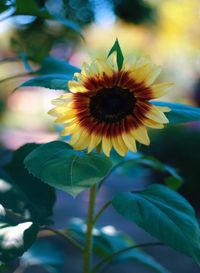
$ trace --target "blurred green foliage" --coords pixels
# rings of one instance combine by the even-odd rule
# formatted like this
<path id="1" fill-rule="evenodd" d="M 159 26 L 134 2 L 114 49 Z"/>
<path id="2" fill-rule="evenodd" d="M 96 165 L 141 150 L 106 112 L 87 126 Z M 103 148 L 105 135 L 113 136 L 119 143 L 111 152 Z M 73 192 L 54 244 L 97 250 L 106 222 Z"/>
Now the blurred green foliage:
<path id="1" fill-rule="evenodd" d="M 44 240 L 39 240 L 33 244 L 31 248 L 22 256 L 20 263 L 21 267 L 25 270 L 32 266 L 39 265 L 37 266 L 41 266 L 46 269 L 44 270 L 50 273 L 60 273 L 63 267 L 65 261 L 64 252 L 60 249 L 58 245 L 54 243 L 43 239 Z"/>
<path id="2" fill-rule="evenodd" d="M 199 201 L 200 183 L 198 183 L 200 175 L 200 170 L 199 166 L 200 158 L 200 130 L 198 126 L 188 126 L 190 127 L 181 126 L 175 127 L 169 126 L 162 130 L 157 133 L 152 133 L 152 139 L 150 147 L 142 147 L 143 152 L 154 156 L 160 160 L 169 164 L 173 166 L 179 170 L 184 182 L 181 189 L 181 193 L 185 196 L 194 204 L 198 205 L 197 207 L 198 209 L 200 204 Z"/>
<path id="3" fill-rule="evenodd" d="M 118 16 L 123 20 L 130 23 L 140 24 L 143 23 L 155 23 L 156 21 L 156 11 L 147 1 L 139 0 L 112 0 L 113 2 L 114 10 L 117 16 Z"/>

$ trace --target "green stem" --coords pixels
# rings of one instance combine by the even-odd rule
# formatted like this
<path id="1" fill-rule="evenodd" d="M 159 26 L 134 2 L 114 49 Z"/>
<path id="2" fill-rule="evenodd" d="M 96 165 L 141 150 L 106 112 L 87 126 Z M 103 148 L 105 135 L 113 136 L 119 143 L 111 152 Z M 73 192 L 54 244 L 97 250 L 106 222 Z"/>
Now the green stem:
<path id="1" fill-rule="evenodd" d="M 103 266 L 108 263 L 110 263 L 114 260 L 113 259 L 122 254 L 130 250 L 138 248 L 147 247 L 158 246 L 163 245 L 163 243 L 157 242 L 153 242 L 151 243 L 147 243 L 138 245 L 134 245 L 120 250 L 116 252 L 111 255 L 108 256 L 103 259 L 95 266 L 91 272 L 91 273 L 95 273 L 99 271 L 101 268 Z"/>
<path id="2" fill-rule="evenodd" d="M 48 230 L 57 235 L 61 237 L 70 243 L 76 248 L 80 250 L 82 252 L 84 251 L 83 247 L 75 240 L 68 234 L 63 232 L 64 231 L 56 230 L 55 229 L 48 227 L 46 227 L 42 230 Z"/>
<path id="3" fill-rule="evenodd" d="M 112 201 L 108 201 L 97 213 L 93 221 L 93 225 L 95 225 L 98 219 L 101 215 L 107 208 L 108 207 L 111 205 Z"/>
<path id="4" fill-rule="evenodd" d="M 97 185 L 94 185 L 90 190 L 89 201 L 88 208 L 87 225 L 86 236 L 85 247 L 83 257 L 83 272 L 86 273 L 90 273 L 90 271 L 92 260 L 92 243 L 93 245 L 92 239 L 93 221 L 94 214 L 94 210 L 96 197 L 97 189 Z"/>

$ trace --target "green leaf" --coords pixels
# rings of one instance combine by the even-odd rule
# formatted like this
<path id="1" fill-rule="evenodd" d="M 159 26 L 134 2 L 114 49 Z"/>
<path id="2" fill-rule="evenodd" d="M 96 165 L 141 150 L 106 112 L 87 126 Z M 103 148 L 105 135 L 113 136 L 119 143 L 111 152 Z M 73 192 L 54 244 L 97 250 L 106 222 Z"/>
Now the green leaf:
<path id="1" fill-rule="evenodd" d="M 41 65 L 41 67 L 36 73 L 40 75 L 58 74 L 62 74 L 66 76 L 73 77 L 74 73 L 76 72 L 80 72 L 80 69 L 72 65 L 65 61 L 52 57 L 46 57 L 43 61 Z"/>
<path id="2" fill-rule="evenodd" d="M 42 87 L 57 90 L 63 90 L 67 91 L 68 89 L 68 81 L 72 78 L 68 76 L 63 74 L 49 74 L 51 75 L 47 75 L 35 77 L 25 82 L 18 86 L 15 90 L 16 90 L 22 87 L 31 87 L 29 86 L 36 87 Z"/>
<path id="3" fill-rule="evenodd" d="M 182 181 L 178 178 L 177 178 L 174 176 L 170 176 L 166 178 L 165 178 L 164 182 L 167 187 L 171 188 L 171 189 L 176 191 L 181 187 L 182 183 Z"/>
<path id="4" fill-rule="evenodd" d="M 9 2 L 8 4 L 6 0 L 1 0 L 0 5 L 0 13 L 2 13 L 10 8 Z"/>
<path id="5" fill-rule="evenodd" d="M 35 224 L 31 222 L 26 222 L 26 221 L 19 223 L 13 220 L 2 205 L 0 205 L 0 261 L 3 262 L 7 262 L 17 257 L 22 255 L 33 243 L 36 238 L 36 236 L 38 232 L 38 226 Z"/>
<path id="6" fill-rule="evenodd" d="M 136 245 L 136 243 L 127 235 L 123 233 L 118 231 L 112 226 L 107 226 L 100 228 L 93 228 L 94 249 L 95 253 L 103 258 L 111 255 L 121 250 L 131 246 Z M 138 248 L 137 249 L 133 249 L 123 253 L 113 259 L 112 262 L 116 263 L 129 261 L 136 262 L 140 263 L 158 273 L 167 273 L 168 271 L 151 257 L 151 256 L 147 254 L 143 251 Z M 85 236 L 86 226 L 82 219 L 75 218 L 70 221 L 68 228 L 69 228 L 68 233 L 69 231 L 72 235 L 83 243 L 85 242 Z"/>
<path id="7" fill-rule="evenodd" d="M 16 9 L 15 14 L 22 15 L 29 15 L 36 16 L 40 15 L 40 11 L 39 7 L 35 1 L 33 0 L 26 1 L 22 0 L 17 0 L 15 1 Z"/>
<path id="8" fill-rule="evenodd" d="M 14 180 L 7 174 L 4 170 L 0 169 L 0 203 L 5 207 L 9 209 L 13 209 L 13 211 L 22 215 L 25 216 L 25 210 L 27 213 L 27 207 L 22 200 L 23 200 L 23 195 L 16 189 Z"/>
<path id="9" fill-rule="evenodd" d="M 38 239 L 27 252 L 25 252 L 21 259 L 21 264 L 23 264 L 23 268 L 28 268 L 28 267 L 36 265 L 41 266 L 47 270 L 47 272 L 54 273 L 60 273 L 64 264 L 65 260 L 64 254 L 58 247 L 54 242 L 54 244 L 50 242 L 42 240 L 38 241 Z"/>
<path id="10" fill-rule="evenodd" d="M 168 176 L 164 179 L 164 183 L 169 187 L 172 189 L 177 190 L 178 190 L 183 183 L 183 179 L 182 178 L 178 173 L 176 169 L 168 165 L 161 162 L 157 159 L 151 156 L 148 156 L 142 155 L 141 158 L 136 159 L 138 160 L 134 160 L 135 163 L 141 164 L 151 168 L 157 171 L 162 172 L 168 174 Z"/>
<path id="11" fill-rule="evenodd" d="M 200 121 L 200 108 L 195 107 L 183 104 L 167 102 L 153 101 L 151 103 L 157 106 L 165 106 L 170 108 L 172 110 L 169 112 L 165 113 L 166 117 L 169 119 L 169 123 L 172 124 L 176 124 L 189 122 Z"/>
<path id="12" fill-rule="evenodd" d="M 23 1 L 25 0 L 16 0 L 15 3 L 15 7 L 16 9 L 13 15 L 25 15 L 36 16 L 40 18 L 47 19 L 52 19 L 52 17 L 47 10 L 43 8 L 41 9 L 35 0 Z"/>
<path id="13" fill-rule="evenodd" d="M 1 172 L 0 175 L 3 184 L 0 190 L 0 202 L 6 207 L 28 219 L 32 221 L 36 222 L 41 225 L 49 223 L 49 219 L 52 215 L 56 197 L 54 188 L 51 187 L 41 182 L 41 181 L 30 174 L 28 172 L 25 168 L 23 162 L 25 157 L 32 151 L 40 145 L 32 143 L 23 146 L 14 152 L 11 162 L 7 164 L 4 168 L 4 173 Z"/>
<path id="14" fill-rule="evenodd" d="M 163 163 L 154 157 L 150 156 L 143 155 L 142 153 L 128 153 L 126 157 L 122 157 L 117 154 L 114 152 L 112 152 L 111 157 L 111 159 L 113 163 L 113 167 L 116 168 L 119 173 L 129 175 L 133 176 L 133 166 L 138 165 L 143 165 L 152 169 L 159 172 L 166 173 L 168 176 L 164 178 L 164 183 L 171 188 L 175 190 L 177 190 L 182 185 L 183 181 L 182 177 L 179 175 L 177 170 L 167 164 Z"/>
<path id="15" fill-rule="evenodd" d="M 42 19 L 55 20 L 64 26 L 74 31 L 80 35 L 83 39 L 83 37 L 81 33 L 81 29 L 79 25 L 71 20 L 58 16 L 60 15 L 52 14 L 47 8 L 42 7 L 42 8 L 38 5 L 37 1 L 33 0 L 27 0 L 29 1 L 21 0 L 15 0 L 15 2 L 11 3 L 8 2 L 10 1 L 5 1 L 5 3 L 0 3 L 0 12 L 2 12 L 9 9 L 11 10 L 9 17 L 19 15 L 23 15 L 34 16 Z"/>
<path id="16" fill-rule="evenodd" d="M 73 30 L 79 34 L 80 34 L 81 38 L 84 39 L 81 33 L 81 29 L 79 25 L 71 20 L 68 19 L 60 16 L 56 14 L 53 14 L 51 13 L 52 18 L 56 20 L 61 24 L 66 27 L 72 30 Z"/>
<path id="17" fill-rule="evenodd" d="M 45 19 L 55 20 L 64 26 L 76 32 L 81 35 L 81 30 L 80 26 L 76 23 L 72 21 L 54 14 L 50 13 L 48 9 L 44 8 L 40 8 L 36 1 L 34 0 L 30 0 L 26 1 L 22 0 L 16 0 L 16 6 L 15 4 L 16 9 L 13 15 L 27 15 L 36 16 L 40 18 Z"/>
<path id="18" fill-rule="evenodd" d="M 121 48 L 119 44 L 118 40 L 117 38 L 114 44 L 108 54 L 108 58 L 113 52 L 116 52 L 117 56 L 117 63 L 119 71 L 120 71 L 123 65 L 124 58 L 123 55 Z"/>
<path id="19" fill-rule="evenodd" d="M 73 196 L 75 196 L 79 193 L 95 184 L 99 183 L 104 177 L 106 177 L 111 169 L 112 165 L 111 161 L 105 156 L 101 154 L 92 153 L 88 154 L 83 151 L 76 151 L 71 148 L 71 146 L 66 143 L 59 141 L 54 141 L 40 146 L 31 152 L 25 159 L 24 163 L 29 172 L 46 183 L 54 187 L 62 190 L 67 192 Z"/>
<path id="20" fill-rule="evenodd" d="M 132 221 L 149 233 L 160 240 L 164 243 L 181 252 L 194 258 L 194 259 L 200 266 L 200 229 L 193 209 L 189 203 L 179 194 L 164 186 L 158 185 L 152 185 L 145 190 L 137 193 L 121 193 L 114 198 L 112 204 L 119 214 Z"/>
<path id="21" fill-rule="evenodd" d="M 0 273 L 5 273 L 6 271 L 6 265 L 4 263 L 0 262 Z"/>
<path id="22" fill-rule="evenodd" d="M 57 90 L 68 90 L 68 80 L 72 79 L 74 75 L 75 72 L 80 72 L 80 69 L 72 65 L 71 65 L 65 61 L 57 59 L 53 57 L 46 57 L 42 63 L 42 64 L 39 70 L 35 71 L 35 74 L 38 74 L 39 76 L 33 78 L 23 83 L 15 89 L 18 89 L 22 87 L 27 87 L 31 86 L 36 87 L 42 87 Z"/>

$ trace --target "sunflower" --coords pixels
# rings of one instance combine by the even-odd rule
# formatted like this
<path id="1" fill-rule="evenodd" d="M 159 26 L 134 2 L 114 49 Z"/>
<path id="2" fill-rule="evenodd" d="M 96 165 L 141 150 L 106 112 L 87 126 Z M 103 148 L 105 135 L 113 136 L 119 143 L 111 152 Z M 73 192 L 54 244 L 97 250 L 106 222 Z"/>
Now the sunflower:
<path id="1" fill-rule="evenodd" d="M 53 100 L 52 102 L 56 107 L 49 111 L 50 114 L 56 117 L 55 123 L 63 123 L 65 127 L 61 134 L 64 136 L 71 135 L 70 144 L 74 149 L 79 150 L 87 149 L 89 153 L 95 148 L 100 148 L 104 152 L 106 156 L 110 156 L 110 152 L 113 147 L 122 157 L 129 151 L 137 152 L 136 141 L 148 146 L 150 142 L 147 131 L 147 127 L 158 129 L 163 128 L 168 121 L 164 113 L 171 110 L 167 107 L 161 107 L 153 105 L 150 100 L 155 99 L 165 94 L 167 90 L 173 83 L 153 83 L 161 71 L 160 67 L 152 64 L 149 58 L 141 58 L 133 60 L 128 59 L 124 61 L 120 71 L 117 64 L 117 57 L 114 51 L 108 59 L 104 60 L 96 59 L 89 65 L 84 63 L 82 67 L 81 73 L 74 73 L 74 80 L 68 82 L 69 93 L 62 94 L 59 98 Z"/>

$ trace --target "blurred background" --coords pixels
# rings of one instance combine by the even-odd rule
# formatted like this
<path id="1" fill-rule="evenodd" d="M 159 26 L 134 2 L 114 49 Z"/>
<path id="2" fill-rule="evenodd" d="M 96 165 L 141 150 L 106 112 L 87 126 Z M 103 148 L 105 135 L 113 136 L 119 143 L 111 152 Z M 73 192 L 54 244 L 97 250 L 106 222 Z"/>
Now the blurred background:
<path id="1" fill-rule="evenodd" d="M 25 87 L 13 92 L 18 85 L 31 77 L 31 69 L 39 68 L 44 59 L 49 55 L 67 61 L 71 64 L 80 67 L 84 61 L 90 62 L 94 57 L 106 56 L 117 36 L 120 42 L 124 55 L 149 55 L 155 63 L 164 67 L 159 80 L 172 81 L 175 85 L 168 95 L 161 99 L 166 100 L 200 106 L 200 0 L 194 0 L 97 0 L 35 0 L 40 10 L 48 10 L 57 20 L 35 14 L 15 12 L 15 1 L 1 1 L 0 6 L 0 136 L 0 147 L 1 165 L 6 164 L 12 152 L 24 144 L 32 142 L 43 143 L 57 139 L 59 134 L 47 112 L 52 107 L 50 101 L 62 92 L 43 88 Z M 141 147 L 141 151 L 149 155 L 153 155 L 163 162 L 170 164 L 179 170 L 179 174 L 184 178 L 184 184 L 179 190 L 194 206 L 198 215 L 200 211 L 200 170 L 199 166 L 200 158 L 200 123 L 194 123 L 183 126 L 167 127 L 163 130 L 150 132 L 152 143 L 149 147 Z M 148 183 L 155 182 L 162 182 L 162 176 L 144 167 L 135 166 L 124 174 L 114 173 L 104 184 L 97 201 L 98 208 L 115 193 L 126 189 L 140 188 Z M 57 228 L 63 227 L 71 217 L 85 217 L 87 208 L 87 192 L 83 193 L 75 200 L 64 193 L 58 192 L 56 207 L 54 211 L 54 218 Z M 200 271 L 192 260 L 168 248 L 156 247 L 147 251 L 173 273 L 196 273 Z M 135 226 L 121 219 L 111 208 L 104 215 L 100 220 L 99 225 L 114 225 L 118 228 L 127 232 L 139 243 L 152 240 L 147 234 Z M 75 251 L 68 249 L 70 254 L 64 253 L 65 264 L 58 272 L 80 272 L 80 262 Z M 123 266 L 115 265 L 108 272 L 123 273 L 135 272 L 144 273 L 150 272 L 141 266 L 129 264 Z M 31 272 L 47 272 L 39 266 L 31 265 L 28 269 L 19 271 L 14 263 L 9 270 L 16 273 Z M 59 240 L 55 240 L 61 249 L 67 246 Z M 73 263 L 73 269 L 69 269 L 69 263 Z M 78 33 L 77 29 L 81 31 L 82 36 Z M 62 19 L 67 20 L 63 25 Z"/>

